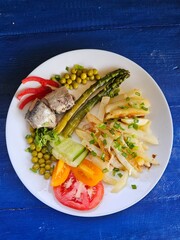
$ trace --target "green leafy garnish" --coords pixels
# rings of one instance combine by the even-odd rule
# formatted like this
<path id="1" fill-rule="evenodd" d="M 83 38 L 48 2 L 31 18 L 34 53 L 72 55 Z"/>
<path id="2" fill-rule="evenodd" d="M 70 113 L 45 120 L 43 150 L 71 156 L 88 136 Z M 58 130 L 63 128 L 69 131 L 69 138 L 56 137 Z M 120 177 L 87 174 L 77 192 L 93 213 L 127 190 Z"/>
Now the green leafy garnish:
<path id="1" fill-rule="evenodd" d="M 80 70 L 84 69 L 84 67 L 78 64 L 75 64 L 74 67 L 76 70 Z"/>
<path id="2" fill-rule="evenodd" d="M 39 147 L 46 146 L 49 141 L 53 141 L 56 145 L 60 143 L 60 139 L 57 133 L 56 133 L 52 130 L 47 129 L 49 128 L 41 127 L 43 128 L 36 129 L 35 134 L 34 142 L 36 146 L 41 146 Z"/>

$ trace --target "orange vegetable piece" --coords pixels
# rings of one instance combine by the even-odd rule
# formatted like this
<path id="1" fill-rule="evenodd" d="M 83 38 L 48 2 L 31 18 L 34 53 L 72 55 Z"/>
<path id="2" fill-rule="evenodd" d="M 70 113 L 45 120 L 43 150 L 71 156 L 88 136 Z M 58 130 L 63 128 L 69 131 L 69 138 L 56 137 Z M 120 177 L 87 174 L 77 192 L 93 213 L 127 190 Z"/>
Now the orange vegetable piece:
<path id="1" fill-rule="evenodd" d="M 90 186 L 94 186 L 100 182 L 102 180 L 103 176 L 102 170 L 90 161 L 86 159 L 84 159 L 81 164 L 77 167 L 75 168 L 71 168 L 72 171 L 77 179 L 82 182 L 86 185 Z"/>
<path id="2" fill-rule="evenodd" d="M 61 160 L 59 160 L 55 167 L 54 171 L 53 172 L 51 182 L 51 186 L 58 186 L 65 182 L 68 177 L 68 176 L 70 172 L 70 167 L 65 163 Z"/>

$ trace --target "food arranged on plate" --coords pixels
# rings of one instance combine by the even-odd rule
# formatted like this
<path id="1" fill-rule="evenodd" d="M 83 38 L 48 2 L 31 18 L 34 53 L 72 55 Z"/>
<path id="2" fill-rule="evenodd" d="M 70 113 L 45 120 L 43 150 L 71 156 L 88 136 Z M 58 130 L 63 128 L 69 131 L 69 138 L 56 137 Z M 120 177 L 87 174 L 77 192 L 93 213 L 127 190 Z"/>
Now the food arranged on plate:
<path id="1" fill-rule="evenodd" d="M 148 155 L 149 144 L 158 144 L 158 141 L 151 131 L 151 121 L 147 118 L 150 111 L 150 102 L 143 95 L 142 90 L 134 88 L 126 92 L 120 91 L 120 86 L 130 75 L 129 71 L 124 69 L 117 69 L 108 73 L 103 77 L 100 76 L 97 69 L 88 69 L 76 64 L 72 68 L 66 67 L 67 72 L 60 75 L 53 75 L 50 80 L 35 76 L 26 77 L 21 83 L 25 84 L 30 81 L 37 81 L 41 86 L 34 88 L 28 88 L 23 90 L 17 94 L 17 98 L 21 101 L 19 107 L 22 110 L 29 102 L 29 107 L 25 115 L 26 120 L 30 126 L 30 133 L 25 137 L 29 145 L 26 151 L 30 152 L 31 156 L 32 166 L 30 170 L 41 175 L 46 179 L 49 179 L 56 198 L 61 204 L 79 210 L 89 210 L 94 208 L 102 201 L 104 193 L 104 187 L 107 183 L 112 186 L 111 192 L 116 193 L 122 190 L 127 184 L 129 177 L 137 178 L 145 168 L 150 169 L 152 165 L 158 165 L 155 153 L 151 156 Z M 92 81 L 89 87 L 76 99 L 71 92 L 72 88 L 75 92 L 81 83 L 85 85 L 88 81 Z M 91 110 L 98 104 L 98 114 L 94 115 Z M 134 185 L 130 186 L 135 190 L 138 186 Z M 79 137 L 79 142 L 74 137 L 74 136 Z"/>

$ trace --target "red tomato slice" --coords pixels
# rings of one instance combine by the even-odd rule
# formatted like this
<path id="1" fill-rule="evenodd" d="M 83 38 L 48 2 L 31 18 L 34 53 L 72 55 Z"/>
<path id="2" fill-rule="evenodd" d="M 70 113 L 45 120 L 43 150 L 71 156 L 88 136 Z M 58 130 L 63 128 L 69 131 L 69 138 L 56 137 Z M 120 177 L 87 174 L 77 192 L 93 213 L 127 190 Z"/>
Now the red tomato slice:
<path id="1" fill-rule="evenodd" d="M 103 197 L 104 193 L 104 189 L 103 185 L 100 181 L 96 186 L 90 187 L 84 184 L 76 179 L 72 172 L 69 175 L 69 176 L 65 182 L 59 186 L 54 188 L 53 187 L 55 196 L 60 203 L 71 208 L 79 210 L 89 210 L 95 208 L 101 201 Z"/>

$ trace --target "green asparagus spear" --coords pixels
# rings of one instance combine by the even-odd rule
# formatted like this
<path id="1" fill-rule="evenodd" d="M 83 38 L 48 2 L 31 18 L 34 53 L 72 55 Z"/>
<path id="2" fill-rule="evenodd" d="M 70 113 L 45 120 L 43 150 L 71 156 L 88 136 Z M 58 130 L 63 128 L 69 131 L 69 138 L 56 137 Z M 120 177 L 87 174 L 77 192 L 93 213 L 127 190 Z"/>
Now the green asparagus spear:
<path id="1" fill-rule="evenodd" d="M 94 92 L 103 86 L 108 82 L 115 78 L 115 77 L 122 76 L 129 71 L 125 70 L 126 69 L 118 69 L 112 72 L 111 72 L 102 78 L 92 85 L 90 86 L 92 87 L 88 88 L 76 102 L 74 106 L 69 110 L 66 113 L 62 118 L 54 130 L 55 130 L 56 133 L 61 133 L 62 131 L 65 127 L 68 122 L 73 115 L 85 102 Z"/>
<path id="2" fill-rule="evenodd" d="M 101 100 L 103 96 L 106 96 L 115 97 L 113 96 L 117 94 L 117 89 L 122 82 L 128 77 L 129 77 L 129 74 L 126 74 L 122 77 L 117 78 L 112 82 L 114 83 L 108 83 L 104 89 L 102 90 L 96 95 L 91 99 L 86 102 L 73 116 L 68 123 L 64 129 L 61 134 L 65 137 L 70 137 L 74 131 L 75 129 L 79 124 L 88 112 Z"/>

